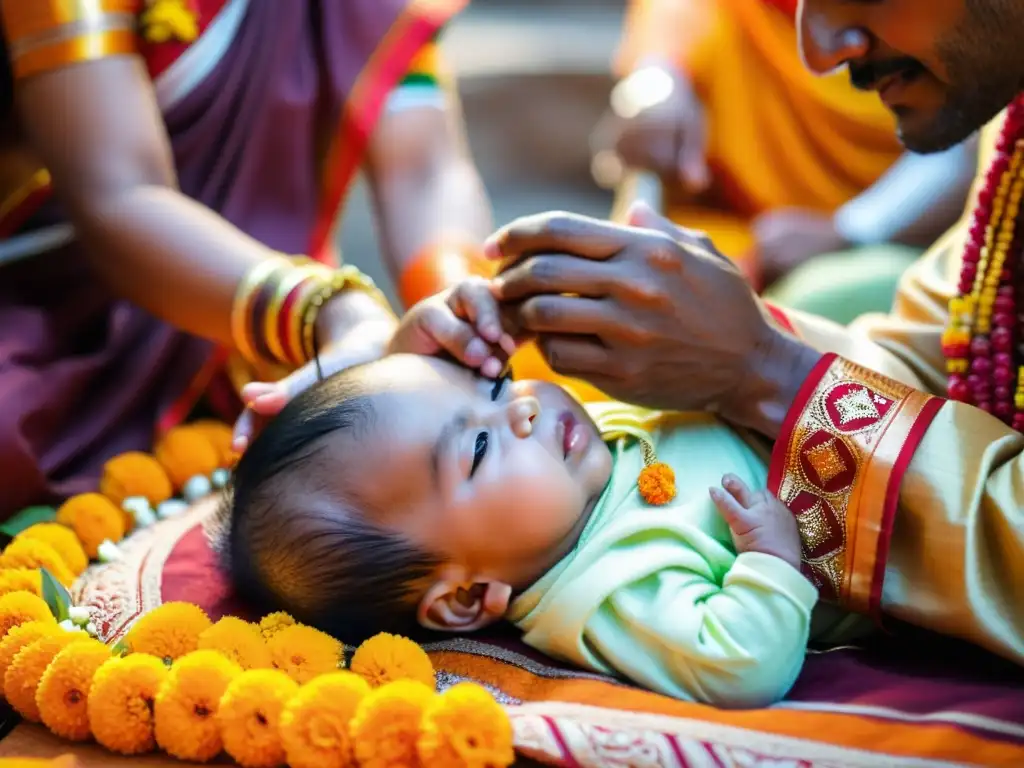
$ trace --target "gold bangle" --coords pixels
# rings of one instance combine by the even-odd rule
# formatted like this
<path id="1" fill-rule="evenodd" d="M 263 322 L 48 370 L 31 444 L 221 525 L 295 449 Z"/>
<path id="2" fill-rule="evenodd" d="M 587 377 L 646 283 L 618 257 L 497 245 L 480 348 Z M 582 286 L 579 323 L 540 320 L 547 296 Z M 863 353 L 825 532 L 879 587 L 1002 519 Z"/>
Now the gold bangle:
<path id="1" fill-rule="evenodd" d="M 315 328 L 320 311 L 329 300 L 348 289 L 359 290 L 371 296 L 390 312 L 391 308 L 386 298 L 371 279 L 354 266 L 346 265 L 334 271 L 330 278 L 323 283 L 317 291 L 310 295 L 304 304 L 302 312 L 302 350 L 308 362 L 315 357 Z"/>
<path id="2" fill-rule="evenodd" d="M 231 314 L 231 334 L 234 345 L 241 355 L 250 362 L 259 361 L 250 338 L 249 321 L 253 296 L 274 272 L 286 266 L 290 266 L 290 262 L 285 257 L 272 257 L 259 262 L 249 269 L 240 282 L 234 297 Z"/>
<path id="3" fill-rule="evenodd" d="M 318 264 L 299 266 L 294 265 L 288 274 L 284 275 L 277 284 L 275 293 L 268 305 L 266 313 L 262 319 L 264 335 L 267 347 L 276 360 L 286 365 L 294 364 L 292 358 L 287 351 L 287 341 L 282 335 L 282 330 L 280 326 L 280 313 L 285 302 L 293 291 L 306 279 L 319 273 L 329 275 L 331 270 Z"/>

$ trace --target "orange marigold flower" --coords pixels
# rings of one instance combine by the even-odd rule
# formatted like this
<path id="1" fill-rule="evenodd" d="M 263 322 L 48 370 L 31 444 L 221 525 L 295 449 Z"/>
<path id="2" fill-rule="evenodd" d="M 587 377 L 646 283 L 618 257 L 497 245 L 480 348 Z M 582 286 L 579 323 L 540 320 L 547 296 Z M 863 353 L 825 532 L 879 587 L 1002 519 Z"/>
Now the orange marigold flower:
<path id="1" fill-rule="evenodd" d="M 29 621 L 12 627 L 0 641 L 0 687 L 1 687 L 7 671 L 20 651 L 32 643 L 48 635 L 63 632 L 52 617 L 48 620 L 38 621 Z"/>
<path id="2" fill-rule="evenodd" d="M 184 656 L 175 663 L 158 691 L 154 706 L 156 742 L 170 756 L 186 761 L 205 762 L 222 752 L 222 741 L 216 715 L 220 702 L 230 682 L 242 672 L 238 665 L 213 650 L 199 650 Z"/>
<path id="3" fill-rule="evenodd" d="M 132 497 L 145 497 L 153 508 L 172 497 L 173 491 L 170 480 L 162 466 L 153 456 L 140 452 L 128 452 L 112 458 L 104 465 L 98 490 L 120 508 L 125 499 Z"/>
<path id="4" fill-rule="evenodd" d="M 228 616 L 219 620 L 200 634 L 198 641 L 198 648 L 214 650 L 235 662 L 244 670 L 252 669 L 271 668 L 273 664 L 270 650 L 267 646 L 258 627 L 237 617 Z"/>
<path id="5" fill-rule="evenodd" d="M 41 573 L 39 569 L 19 568 L 7 568 L 0 570 L 0 596 L 19 591 L 29 592 L 41 597 Z"/>
<path id="6" fill-rule="evenodd" d="M 287 763 L 292 768 L 345 768 L 355 763 L 349 731 L 349 726 L 359 702 L 371 691 L 364 679 L 350 672 L 339 671 L 319 677 L 303 686 L 286 704 L 280 720 L 280 732 L 287 756 Z"/>
<path id="7" fill-rule="evenodd" d="M 227 424 L 213 420 L 199 420 L 188 425 L 203 435 L 214 448 L 218 456 L 218 468 L 231 468 L 237 460 L 238 454 L 232 449 L 233 435 L 233 429 Z"/>
<path id="8" fill-rule="evenodd" d="M 27 622 L 38 621 L 55 624 L 56 621 L 45 601 L 40 597 L 29 592 L 12 592 L 0 598 L 0 638 L 5 637 L 11 628 Z"/>
<path id="9" fill-rule="evenodd" d="M 459 683 L 435 698 L 426 706 L 421 723 L 417 749 L 423 768 L 498 768 L 512 765 L 515 759 L 512 727 L 508 715 L 487 690 L 473 683 Z"/>
<path id="10" fill-rule="evenodd" d="M 70 632 L 60 631 L 43 637 L 24 647 L 15 657 L 5 673 L 4 682 L 4 695 L 7 701 L 22 717 L 31 722 L 39 722 L 40 715 L 36 700 L 36 693 L 43 675 L 49 665 L 59 653 L 71 644 L 88 640 L 90 636 L 80 631 Z"/>
<path id="11" fill-rule="evenodd" d="M 179 490 L 195 475 L 209 476 L 218 467 L 219 461 L 218 453 L 203 432 L 186 425 L 171 429 L 158 443 L 154 452 L 155 457 L 163 467 L 175 488 Z"/>
<path id="12" fill-rule="evenodd" d="M 422 716 L 427 706 L 436 695 L 433 689 L 420 682 L 409 680 L 400 680 L 372 690 L 358 705 L 350 727 L 350 733 L 357 762 L 360 768 L 405 768 L 409 766 L 418 766 L 417 744 Z"/>
<path id="13" fill-rule="evenodd" d="M 26 538 L 16 538 L 6 547 L 0 557 L 0 568 L 45 568 L 64 586 L 69 587 L 74 583 L 75 576 L 58 552 L 49 544 L 42 541 Z"/>
<path id="14" fill-rule="evenodd" d="M 269 641 L 276 633 L 288 627 L 293 626 L 297 623 L 293 617 L 284 612 L 276 612 L 264 616 L 259 623 L 260 630 L 265 641 Z"/>
<path id="15" fill-rule="evenodd" d="M 134 654 L 121 658 L 113 658 L 96 671 L 87 701 L 87 713 L 93 735 L 98 743 L 112 751 L 127 755 L 140 754 L 150 751 L 155 747 L 153 706 L 156 695 L 169 671 L 161 659 L 143 654 Z"/>
<path id="16" fill-rule="evenodd" d="M 43 542 L 49 545 L 56 551 L 75 577 L 84 572 L 88 564 L 88 558 L 78 538 L 70 528 L 56 523 L 39 523 L 24 530 L 16 536 L 15 540 L 24 538 Z"/>
<path id="17" fill-rule="evenodd" d="M 190 603 L 178 602 L 168 602 L 144 615 L 134 624 L 125 637 L 125 642 L 131 653 L 145 653 L 167 661 L 172 661 L 198 649 L 199 636 L 213 624 L 202 609 Z"/>
<path id="18" fill-rule="evenodd" d="M 125 514 L 106 497 L 98 493 L 87 493 L 71 497 L 57 511 L 57 522 L 71 528 L 79 539 L 88 556 L 94 560 L 97 556 L 99 547 L 105 539 L 117 544 L 125 535 Z"/>
<path id="19" fill-rule="evenodd" d="M 638 479 L 638 488 L 643 499 L 648 503 L 654 505 L 663 505 L 673 500 L 676 494 L 675 475 L 671 467 L 664 463 L 658 462 L 647 466 L 642 470 Z"/>
<path id="20" fill-rule="evenodd" d="M 229 685 L 221 700 L 217 715 L 225 751 L 239 764 L 248 768 L 270 768 L 285 763 L 285 753 L 279 730 L 279 723 L 284 706 L 299 690 L 298 685 L 285 674 L 276 669 L 242 671 Z"/>
<path id="21" fill-rule="evenodd" d="M 85 741 L 91 736 L 87 710 L 87 701 L 94 677 L 101 666 L 112 658 L 110 649 L 98 640 L 88 639 L 69 645 L 59 652 L 44 672 L 36 693 L 36 702 L 42 723 L 53 733 L 62 738 L 74 741 Z"/>
<path id="22" fill-rule="evenodd" d="M 283 629 L 272 637 L 267 643 L 274 667 L 284 672 L 296 682 L 302 685 L 320 675 L 338 670 L 343 661 L 343 646 L 339 641 L 327 634 L 308 626 L 298 624 Z"/>
<path id="23" fill-rule="evenodd" d="M 380 633 L 362 643 L 353 655 L 349 669 L 362 677 L 374 688 L 395 680 L 410 679 L 418 681 L 432 688 L 435 686 L 435 674 L 431 661 L 423 648 L 408 638 L 387 633 Z"/>

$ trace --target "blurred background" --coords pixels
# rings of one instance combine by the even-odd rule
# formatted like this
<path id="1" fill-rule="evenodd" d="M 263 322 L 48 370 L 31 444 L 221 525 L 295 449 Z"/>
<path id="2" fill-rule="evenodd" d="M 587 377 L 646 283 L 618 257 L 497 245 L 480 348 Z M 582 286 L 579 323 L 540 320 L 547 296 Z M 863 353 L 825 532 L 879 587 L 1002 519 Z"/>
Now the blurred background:
<path id="1" fill-rule="evenodd" d="M 496 227 L 522 215 L 553 209 L 566 210 L 597 216 L 608 216 L 613 196 L 593 182 L 588 138 L 607 107 L 613 80 L 609 66 L 621 32 L 625 0 L 474 0 L 463 14 L 452 23 L 442 40 L 445 54 L 458 76 L 471 148 L 492 200 Z M 353 190 L 338 234 L 345 259 L 368 272 L 394 301 L 394 291 L 377 255 L 377 239 L 365 185 L 359 183 Z"/>

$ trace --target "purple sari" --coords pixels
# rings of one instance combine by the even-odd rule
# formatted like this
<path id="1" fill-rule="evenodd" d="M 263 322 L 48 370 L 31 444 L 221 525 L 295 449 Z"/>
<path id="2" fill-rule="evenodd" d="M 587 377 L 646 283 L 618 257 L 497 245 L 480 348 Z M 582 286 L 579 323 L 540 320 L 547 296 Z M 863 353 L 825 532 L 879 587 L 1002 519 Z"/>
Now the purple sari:
<path id="1" fill-rule="evenodd" d="M 347 187 L 359 165 L 386 95 L 404 74 L 416 53 L 463 4 L 460 0 L 293 0 L 284 2 L 228 0 L 197 41 L 154 82 L 171 140 L 181 189 L 272 249 L 328 259 L 330 234 Z M 94 489 L 103 463 L 121 451 L 151 449 L 158 430 L 184 417 L 217 372 L 212 344 L 179 332 L 105 290 L 71 242 L 0 269 L 0 520 L 29 504 L 59 501 L 69 495 Z M 46 187 L 31 197 L 31 210 L 23 210 L 15 233 L 46 232 L 63 220 Z"/>

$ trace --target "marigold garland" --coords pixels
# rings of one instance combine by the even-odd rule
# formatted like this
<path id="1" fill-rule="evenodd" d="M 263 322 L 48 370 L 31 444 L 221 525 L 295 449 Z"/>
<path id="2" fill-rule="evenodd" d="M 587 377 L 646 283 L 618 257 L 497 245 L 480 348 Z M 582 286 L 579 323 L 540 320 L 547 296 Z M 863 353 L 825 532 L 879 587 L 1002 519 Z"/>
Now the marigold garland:
<path id="1" fill-rule="evenodd" d="M 231 682 L 221 701 L 217 716 L 225 751 L 239 764 L 248 768 L 272 768 L 283 763 L 286 757 L 279 729 L 279 721 L 285 705 L 299 691 L 299 686 L 282 671 L 270 669 L 243 672 Z"/>
<path id="2" fill-rule="evenodd" d="M 232 447 L 233 441 L 233 431 L 231 427 L 224 423 L 212 420 L 198 420 L 189 425 L 207 440 L 216 452 L 218 457 L 218 467 L 226 468 L 233 467 L 239 457 Z"/>
<path id="3" fill-rule="evenodd" d="M 359 703 L 351 724 L 351 735 L 355 756 L 361 768 L 404 768 L 418 765 L 417 745 L 422 717 L 435 694 L 434 690 L 420 682 L 401 679 L 373 690 Z"/>
<path id="4" fill-rule="evenodd" d="M 423 768 L 486 768 L 499 765 L 509 765 L 514 761 L 513 734 L 511 725 L 502 708 L 484 688 L 471 683 L 459 683 L 428 702 L 423 715 L 417 749 Z"/>
<path id="5" fill-rule="evenodd" d="M 273 666 L 286 674 L 297 683 L 303 684 L 323 674 L 335 671 L 343 664 L 344 648 L 338 640 L 320 631 L 308 626 L 296 624 L 279 631 L 266 642 L 271 653 Z"/>
<path id="6" fill-rule="evenodd" d="M 87 700 L 96 673 L 102 665 L 111 659 L 111 649 L 96 639 L 87 639 L 69 645 L 59 652 L 47 668 L 39 684 L 36 699 L 41 721 L 55 735 L 71 741 L 84 741 L 89 739 L 91 733 L 87 710 Z"/>
<path id="7" fill-rule="evenodd" d="M 146 654 L 133 654 L 122 658 L 114 658 L 101 666 L 94 677 L 87 701 L 87 712 L 93 735 L 99 744 L 112 751 L 127 755 L 141 754 L 152 750 L 155 745 L 153 708 L 156 696 L 169 671 L 161 659 Z"/>
<path id="8" fill-rule="evenodd" d="M 74 582 L 75 576 L 55 549 L 45 542 L 28 538 L 15 538 L 4 550 L 0 557 L 0 568 L 45 568 L 50 571 L 57 580 L 65 586 L 69 586 Z"/>
<path id="9" fill-rule="evenodd" d="M 88 564 L 88 558 L 78 538 L 72 530 L 62 525 L 55 523 L 39 523 L 24 530 L 15 537 L 15 541 L 22 539 L 30 539 L 42 542 L 53 548 L 73 575 L 77 577 L 84 572 Z"/>
<path id="10" fill-rule="evenodd" d="M 167 432 L 157 445 L 154 454 L 159 463 L 163 466 L 175 489 L 181 490 L 191 478 L 197 475 L 208 476 L 218 468 L 219 458 L 217 451 L 201 431 L 189 425 L 174 428 Z"/>
<path id="11" fill-rule="evenodd" d="M 31 722 L 39 722 L 40 716 L 36 700 L 36 694 L 42 678 L 49 665 L 61 651 L 73 643 L 82 642 L 90 638 L 84 633 L 60 631 L 43 637 L 26 646 L 16 654 L 5 674 L 3 690 L 5 699 L 23 718 Z"/>
<path id="12" fill-rule="evenodd" d="M 200 634 L 198 640 L 198 648 L 217 651 L 239 665 L 243 670 L 272 668 L 273 664 L 272 655 L 258 627 L 237 617 L 228 616 L 219 620 Z"/>
<path id="13" fill-rule="evenodd" d="M 293 617 L 284 612 L 274 612 L 262 618 L 258 625 L 265 641 L 268 641 L 277 633 L 288 627 L 293 626 L 297 623 Z"/>
<path id="14" fill-rule="evenodd" d="M 370 685 L 361 677 L 348 671 L 338 671 L 317 678 L 304 686 L 287 703 L 281 716 L 280 734 L 290 768 L 345 768 L 353 764 L 354 756 L 349 731 L 350 724 L 358 705 L 370 691 Z"/>
<path id="15" fill-rule="evenodd" d="M 201 608 L 190 603 L 178 602 L 168 602 L 142 616 L 129 631 L 125 638 L 125 643 L 131 653 L 145 653 L 167 661 L 178 659 L 198 649 L 200 635 L 212 626 L 212 622 Z"/>
<path id="16" fill-rule="evenodd" d="M 29 622 L 42 622 L 55 623 L 55 619 L 46 603 L 39 596 L 26 592 L 14 592 L 0 598 L 0 639 L 4 638 L 12 627 Z"/>
<path id="17" fill-rule="evenodd" d="M 435 671 L 428 655 L 418 644 L 407 638 L 387 633 L 380 633 L 364 642 L 354 653 L 349 666 L 350 670 L 363 678 L 374 688 L 396 680 L 407 679 L 418 681 L 431 688 L 435 687 Z"/>
<path id="18" fill-rule="evenodd" d="M 27 646 L 48 635 L 63 631 L 58 626 L 51 616 L 49 621 L 31 621 L 12 627 L 0 643 L 0 692 L 7 672 L 18 653 Z"/>
<path id="19" fill-rule="evenodd" d="M 41 597 L 41 573 L 40 569 L 18 568 L 8 568 L 0 570 L 0 597 L 13 592 L 24 591 Z"/>
<path id="20" fill-rule="evenodd" d="M 156 696 L 154 709 L 156 742 L 167 754 L 182 760 L 205 762 L 217 756 L 222 750 L 222 739 L 216 716 L 222 698 L 229 685 L 243 670 L 232 661 L 213 650 L 198 650 L 183 657 L 174 664 Z"/>
<path id="21" fill-rule="evenodd" d="M 99 486 L 99 492 L 110 499 L 119 508 L 128 497 L 144 497 L 153 508 L 172 497 L 173 490 L 171 481 L 163 467 L 153 456 L 140 452 L 128 452 L 113 458 L 104 465 Z"/>
<path id="22" fill-rule="evenodd" d="M 57 522 L 71 528 L 79 539 L 84 549 L 90 558 L 95 559 L 98 555 L 100 547 L 105 540 L 117 544 L 125 535 L 125 517 L 123 511 L 105 496 L 98 493 L 85 493 L 70 498 L 57 510 Z"/>

